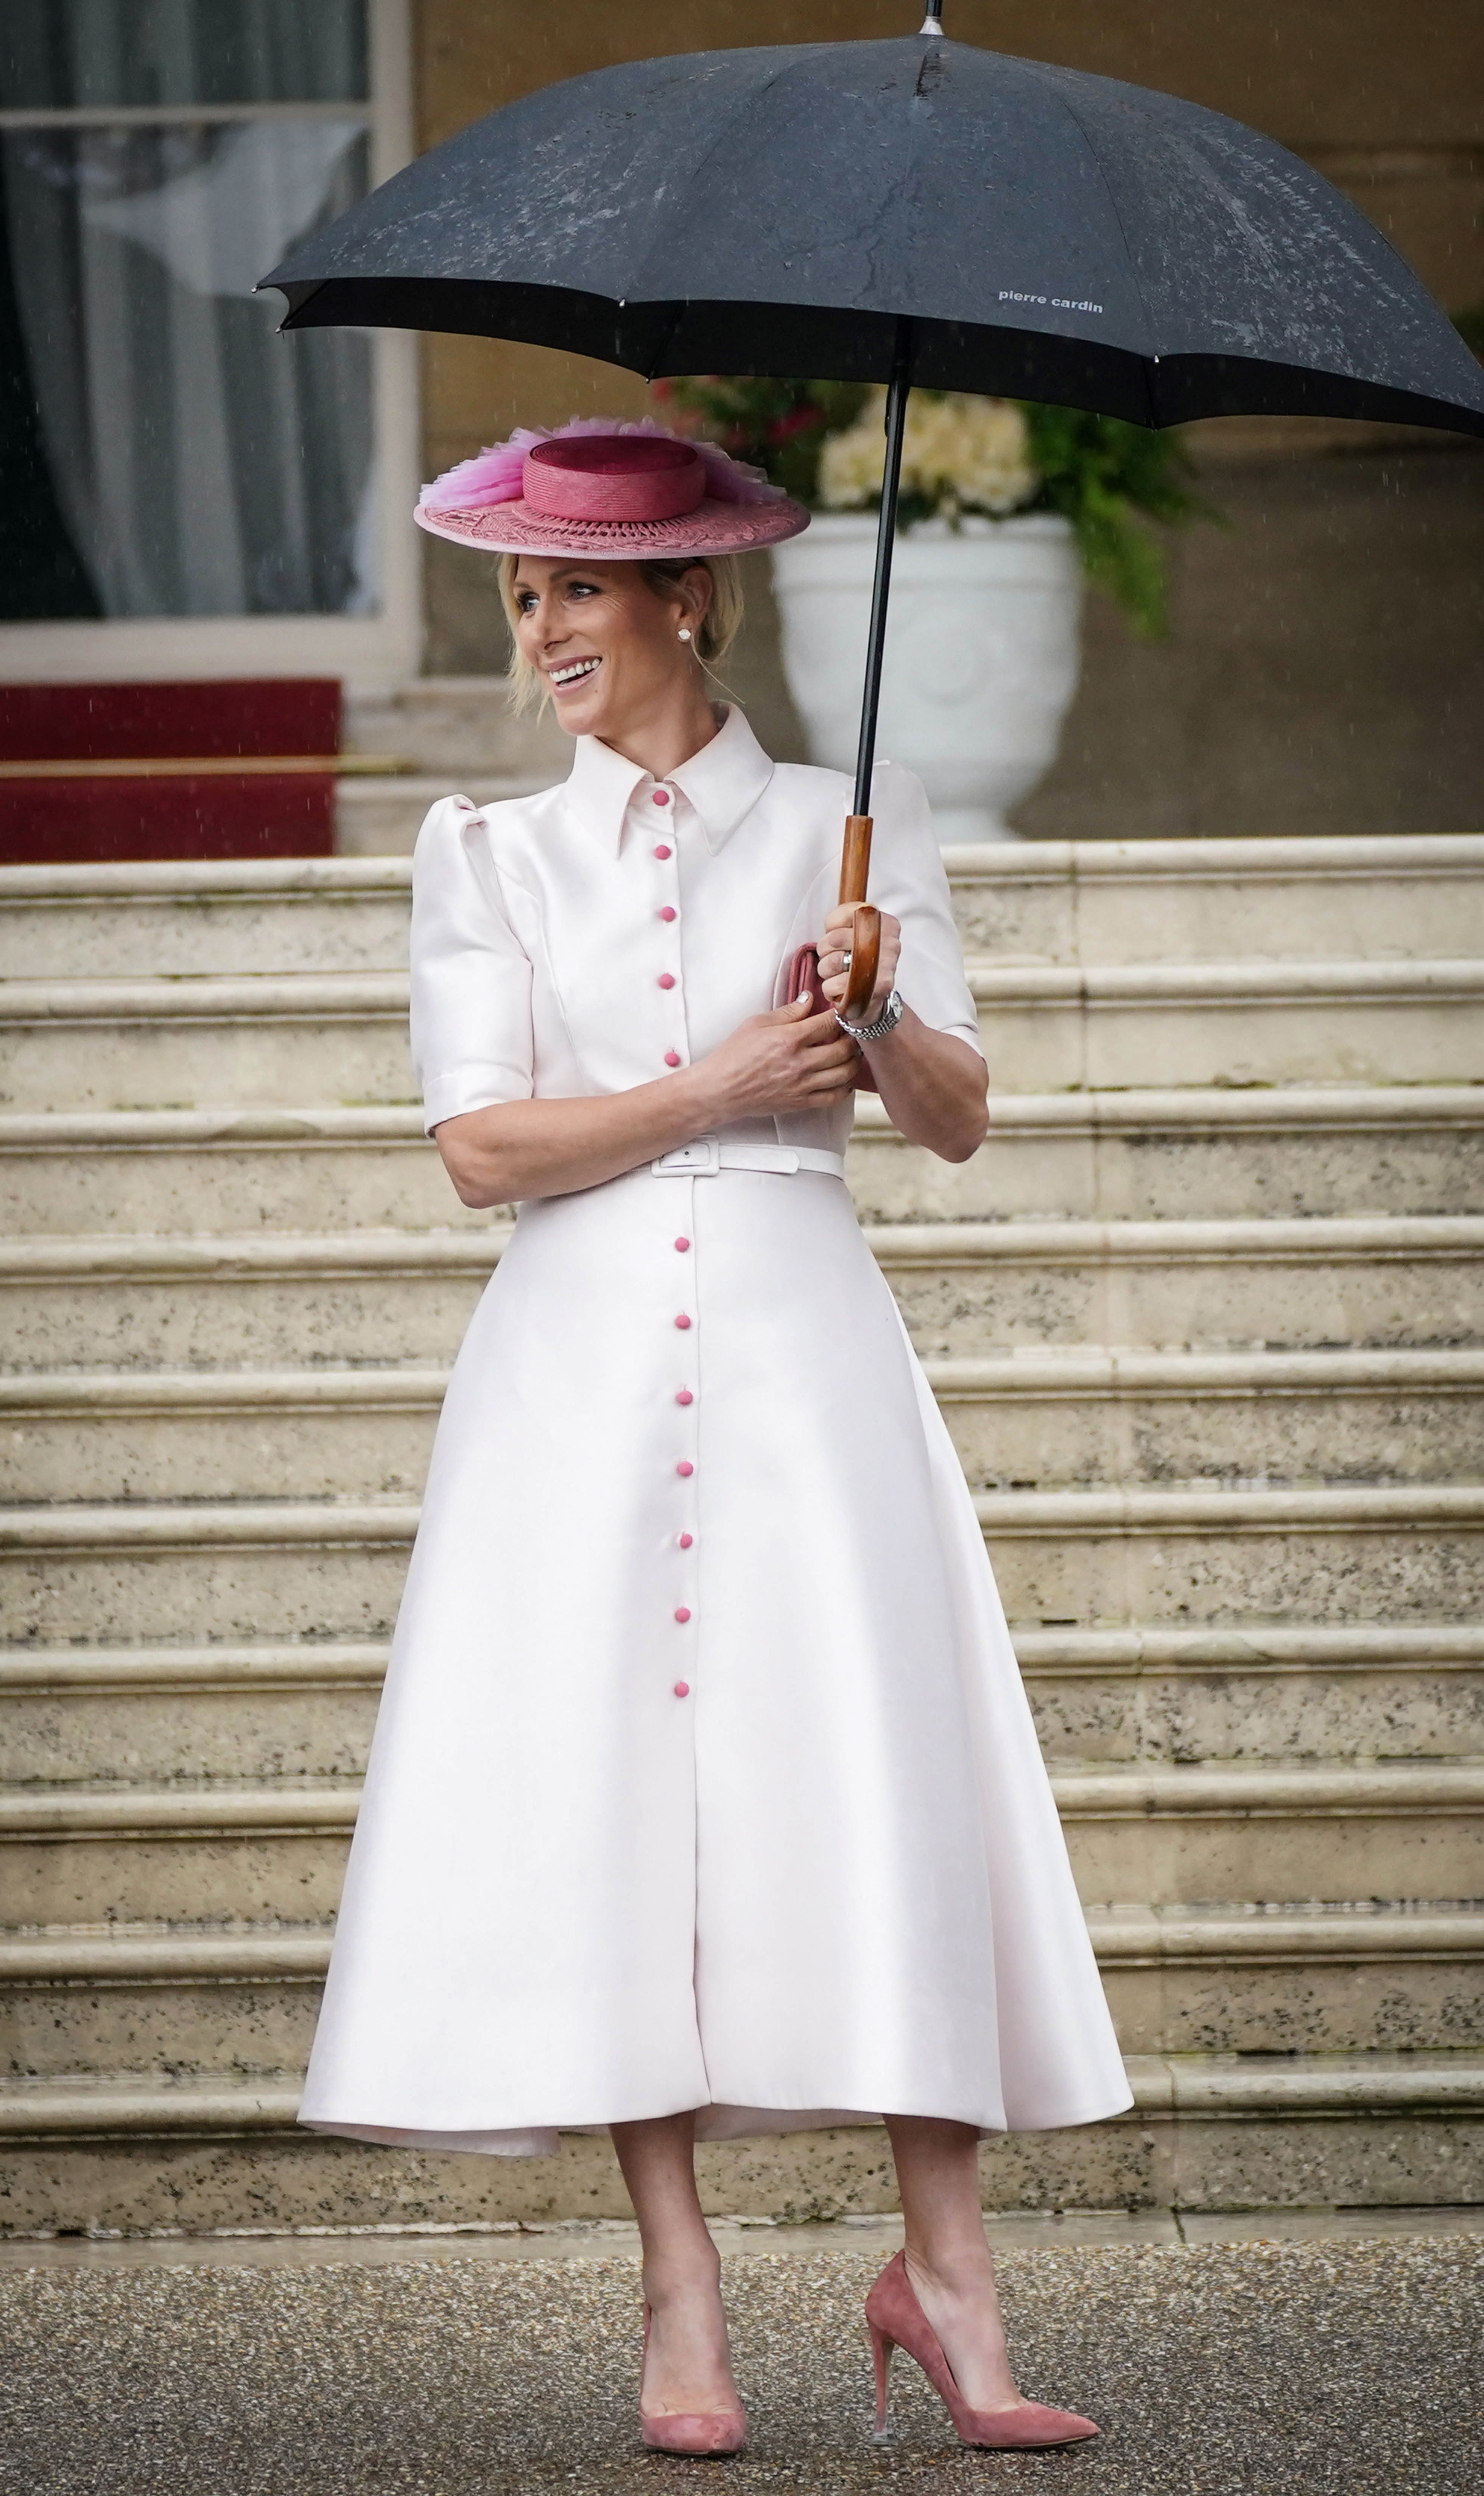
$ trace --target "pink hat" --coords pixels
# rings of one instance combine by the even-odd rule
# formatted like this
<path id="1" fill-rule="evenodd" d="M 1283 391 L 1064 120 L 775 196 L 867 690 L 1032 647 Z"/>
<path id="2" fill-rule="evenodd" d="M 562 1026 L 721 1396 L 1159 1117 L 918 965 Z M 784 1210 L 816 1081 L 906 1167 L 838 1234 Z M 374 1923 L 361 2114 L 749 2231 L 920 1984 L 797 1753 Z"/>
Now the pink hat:
<path id="1" fill-rule="evenodd" d="M 602 419 L 575 419 L 555 431 L 524 427 L 424 487 L 413 516 L 427 532 L 486 549 L 554 556 L 571 553 L 633 560 L 710 555 L 759 547 L 795 535 L 810 524 L 808 512 L 762 477 L 711 443 L 688 441 L 647 419 L 632 422 Z"/>

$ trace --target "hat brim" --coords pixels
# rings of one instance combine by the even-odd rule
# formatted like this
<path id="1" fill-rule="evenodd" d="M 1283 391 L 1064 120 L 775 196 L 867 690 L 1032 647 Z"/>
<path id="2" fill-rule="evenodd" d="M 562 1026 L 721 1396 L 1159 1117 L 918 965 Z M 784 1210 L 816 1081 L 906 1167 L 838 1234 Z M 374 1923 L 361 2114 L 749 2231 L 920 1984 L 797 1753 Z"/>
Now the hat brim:
<path id="1" fill-rule="evenodd" d="M 614 560 L 661 560 L 749 551 L 796 536 L 810 524 L 810 513 L 788 497 L 757 504 L 738 504 L 706 497 L 691 512 L 672 519 L 658 521 L 565 520 L 532 511 L 522 497 L 482 509 L 457 510 L 418 504 L 413 517 L 428 533 L 492 552 L 521 552 L 550 557 L 576 555 Z"/>

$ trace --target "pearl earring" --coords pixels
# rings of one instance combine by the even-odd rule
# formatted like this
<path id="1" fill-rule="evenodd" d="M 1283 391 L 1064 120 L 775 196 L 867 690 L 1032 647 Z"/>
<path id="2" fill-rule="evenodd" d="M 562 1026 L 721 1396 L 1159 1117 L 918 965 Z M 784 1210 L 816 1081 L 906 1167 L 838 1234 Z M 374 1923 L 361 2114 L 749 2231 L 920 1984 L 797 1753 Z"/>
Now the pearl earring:
<path id="1" fill-rule="evenodd" d="M 692 635 L 690 628 L 681 627 L 678 633 L 678 639 L 683 642 L 691 642 Z"/>

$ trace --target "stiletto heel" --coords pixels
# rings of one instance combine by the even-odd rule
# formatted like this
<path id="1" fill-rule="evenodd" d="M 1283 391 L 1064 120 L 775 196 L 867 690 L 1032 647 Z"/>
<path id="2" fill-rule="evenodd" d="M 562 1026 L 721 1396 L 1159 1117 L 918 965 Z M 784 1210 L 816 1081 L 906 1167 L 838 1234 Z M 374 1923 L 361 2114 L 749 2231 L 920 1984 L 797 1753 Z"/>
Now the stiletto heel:
<path id="1" fill-rule="evenodd" d="M 651 2311 L 647 2298 L 643 2308 L 643 2356 L 641 2362 L 639 2416 L 642 2442 L 651 2449 L 693 2457 L 729 2457 L 743 2450 L 747 2435 L 747 2418 L 740 2406 L 735 2410 L 717 2413 L 646 2415 L 643 2408 L 643 2375 L 650 2336 Z"/>
<path id="2" fill-rule="evenodd" d="M 877 2406 L 874 2441 L 881 2443 L 888 2441 L 890 2436 L 889 2404 L 889 2371 L 894 2343 L 867 2318 L 871 2342 L 876 2383 Z"/>
<path id="3" fill-rule="evenodd" d="M 906 2269 L 905 2253 L 899 2252 L 879 2275 L 866 2299 L 866 2316 L 876 2363 L 879 2436 L 885 2418 L 886 2373 L 893 2345 L 902 2348 L 920 2367 L 944 2403 L 962 2443 L 979 2449 L 1042 2449 L 1089 2440 L 1099 2432 L 1096 2424 L 1084 2417 L 1024 2400 L 1000 2410 L 975 2411 L 963 2399 L 938 2338 L 923 2311 Z"/>

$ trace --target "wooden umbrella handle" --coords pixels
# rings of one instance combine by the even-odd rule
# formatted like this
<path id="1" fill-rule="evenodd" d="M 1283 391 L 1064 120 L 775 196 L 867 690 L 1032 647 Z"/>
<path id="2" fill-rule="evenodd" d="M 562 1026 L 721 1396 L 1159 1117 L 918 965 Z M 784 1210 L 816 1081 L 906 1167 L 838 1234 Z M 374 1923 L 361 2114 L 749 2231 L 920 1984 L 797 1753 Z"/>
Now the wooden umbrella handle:
<path id="1" fill-rule="evenodd" d="M 848 1021 L 862 1021 L 874 992 L 880 957 L 881 913 L 865 902 L 869 874 L 873 819 L 865 815 L 850 815 L 846 824 L 839 896 L 841 904 L 856 904 L 850 942 L 851 958 L 847 989 L 839 1010 Z"/>

